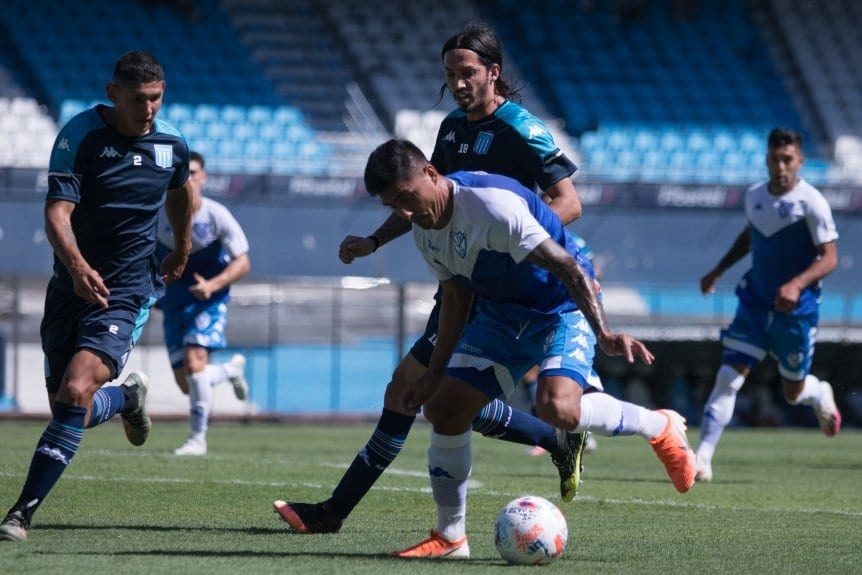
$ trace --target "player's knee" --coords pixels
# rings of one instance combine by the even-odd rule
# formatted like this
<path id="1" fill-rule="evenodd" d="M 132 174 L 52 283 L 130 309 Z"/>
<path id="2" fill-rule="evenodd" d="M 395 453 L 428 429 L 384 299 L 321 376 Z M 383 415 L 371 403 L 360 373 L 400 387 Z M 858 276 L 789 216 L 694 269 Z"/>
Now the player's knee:
<path id="1" fill-rule="evenodd" d="M 71 377 L 64 382 L 57 395 L 57 399 L 62 402 L 71 405 L 84 406 L 88 405 L 99 386 L 97 382 L 85 377 Z"/>
<path id="2" fill-rule="evenodd" d="M 563 430 L 572 431 L 578 427 L 580 415 L 579 406 L 564 398 L 560 397 L 546 397 L 541 401 L 536 403 L 536 413 L 539 418 L 553 426 Z"/>

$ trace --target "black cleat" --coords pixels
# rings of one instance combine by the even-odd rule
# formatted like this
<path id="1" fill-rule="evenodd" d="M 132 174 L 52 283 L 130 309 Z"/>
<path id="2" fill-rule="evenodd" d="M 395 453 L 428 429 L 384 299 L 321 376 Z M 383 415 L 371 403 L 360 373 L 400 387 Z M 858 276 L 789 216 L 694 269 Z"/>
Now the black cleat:
<path id="1" fill-rule="evenodd" d="M 26 540 L 28 531 L 30 528 L 30 522 L 23 511 L 17 509 L 12 509 L 6 516 L 0 526 L 0 541 L 24 542 Z"/>
<path id="2" fill-rule="evenodd" d="M 127 438 L 132 445 L 139 446 L 146 442 L 151 428 L 151 420 L 146 408 L 146 399 L 148 390 L 149 378 L 143 372 L 134 371 L 129 374 L 121 386 L 137 397 L 137 407 L 129 413 L 121 413 L 124 428 Z"/>
<path id="3" fill-rule="evenodd" d="M 318 533 L 338 533 L 343 523 L 343 519 L 336 516 L 330 507 L 326 502 L 312 504 L 302 503 L 291 503 L 279 500 L 274 503 L 274 511 L 295 530 L 301 533 L 313 534 Z"/>
<path id="4" fill-rule="evenodd" d="M 560 478 L 560 493 L 563 501 L 569 502 L 576 496 L 579 485 L 581 481 L 580 476 L 582 469 L 582 458 L 586 442 L 586 432 L 569 432 L 557 430 L 560 448 L 560 452 L 550 453 L 552 461 L 558 470 Z"/>

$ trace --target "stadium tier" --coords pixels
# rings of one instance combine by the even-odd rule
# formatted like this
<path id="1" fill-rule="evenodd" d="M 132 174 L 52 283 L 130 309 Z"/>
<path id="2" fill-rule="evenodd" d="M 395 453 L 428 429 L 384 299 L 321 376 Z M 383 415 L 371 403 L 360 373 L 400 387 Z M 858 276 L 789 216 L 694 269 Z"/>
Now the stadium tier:
<path id="1" fill-rule="evenodd" d="M 862 142 L 862 64 L 856 48 L 862 12 L 854 1 L 836 1 L 823 8 L 809 0 L 662 2 L 516 2 L 512 0 L 442 1 L 431 15 L 409 2 L 368 3 L 358 0 L 299 0 L 281 3 L 264 0 L 200 0 L 184 2 L 85 0 L 78 1 L 8 0 L 0 16 L 0 99 L 29 102 L 31 117 L 7 104 L 0 107 L 0 167 L 44 166 L 51 135 L 74 109 L 104 98 L 103 85 L 116 54 L 135 47 L 155 52 L 168 72 L 165 117 L 179 125 L 193 146 L 207 152 L 215 171 L 235 173 L 324 174 L 361 170 L 363 155 L 390 132 L 408 134 L 418 140 L 431 139 L 437 126 L 420 118 L 427 111 L 445 112 L 452 106 L 447 97 L 437 102 L 442 79 L 439 46 L 456 27 L 473 18 L 488 18 L 498 29 L 507 48 L 506 73 L 523 82 L 525 102 L 569 139 L 584 178 L 601 181 L 745 184 L 761 173 L 763 135 L 775 124 L 801 129 L 808 139 L 805 177 L 817 184 L 859 182 Z"/>

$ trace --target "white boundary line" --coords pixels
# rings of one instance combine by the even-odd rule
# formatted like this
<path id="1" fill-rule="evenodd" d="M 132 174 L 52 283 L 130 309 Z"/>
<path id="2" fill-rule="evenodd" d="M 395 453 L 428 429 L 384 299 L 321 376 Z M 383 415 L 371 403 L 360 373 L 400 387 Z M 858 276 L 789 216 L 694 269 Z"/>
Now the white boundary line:
<path id="1" fill-rule="evenodd" d="M 819 508 L 759 507 L 751 506 L 727 506 L 662 499 L 650 500 L 639 498 L 605 498 L 579 495 L 576 502 L 599 503 L 603 504 L 666 507 L 712 511 L 723 511 L 757 513 L 789 513 L 807 515 L 823 514 L 850 517 L 862 517 L 862 511 L 842 510 Z M 193 484 L 232 485 L 252 487 L 296 488 L 325 489 L 329 487 L 316 483 L 292 481 L 256 481 L 237 479 L 224 480 L 196 479 L 173 477 L 140 477 L 79 475 L 72 473 L 63 474 L 65 481 L 79 481 L 163 484 Z M 473 496 L 488 496 L 512 498 L 522 496 L 525 492 L 506 492 L 491 490 L 485 490 L 480 482 L 471 480 L 469 487 Z M 398 487 L 374 486 L 371 490 L 378 491 L 417 493 L 431 493 L 430 487 Z M 389 469 L 385 473 L 416 477 L 428 477 L 413 471 L 400 471 Z M 0 477 L 24 479 L 27 473 L 13 473 L 0 471 Z M 553 501 L 557 494 L 538 494 Z"/>

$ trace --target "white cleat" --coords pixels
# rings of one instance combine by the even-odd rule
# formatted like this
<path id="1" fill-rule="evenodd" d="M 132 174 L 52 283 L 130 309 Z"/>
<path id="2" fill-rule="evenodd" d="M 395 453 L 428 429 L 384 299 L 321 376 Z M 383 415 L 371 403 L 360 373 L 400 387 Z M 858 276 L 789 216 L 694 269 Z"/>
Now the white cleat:
<path id="1" fill-rule="evenodd" d="M 197 439 L 189 438 L 182 446 L 174 450 L 174 455 L 181 456 L 204 456 L 207 452 L 207 445 L 205 439 Z"/>
<path id="2" fill-rule="evenodd" d="M 244 372 L 245 372 L 246 358 L 241 354 L 234 354 L 227 363 L 230 367 L 230 371 L 233 371 L 234 375 L 230 376 L 229 380 L 233 387 L 236 398 L 241 401 L 245 400 L 248 396 L 248 384 Z"/>
<path id="3" fill-rule="evenodd" d="M 824 434 L 828 437 L 834 437 L 840 430 L 842 423 L 842 418 L 834 399 L 834 395 L 832 387 L 830 383 L 826 381 L 821 381 L 821 399 L 819 403 L 814 405 L 814 411 L 821 429 Z"/>
<path id="4" fill-rule="evenodd" d="M 698 459 L 696 469 L 695 481 L 703 483 L 711 482 L 713 477 L 713 473 L 711 465 L 711 461 Z"/>

